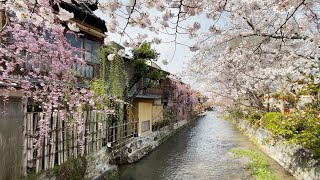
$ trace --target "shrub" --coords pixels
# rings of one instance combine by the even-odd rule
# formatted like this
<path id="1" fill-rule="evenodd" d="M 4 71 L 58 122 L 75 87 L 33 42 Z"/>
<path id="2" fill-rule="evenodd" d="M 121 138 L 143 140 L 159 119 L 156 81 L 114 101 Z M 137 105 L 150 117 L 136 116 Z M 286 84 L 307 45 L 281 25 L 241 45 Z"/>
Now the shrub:
<path id="1" fill-rule="evenodd" d="M 170 124 L 170 121 L 165 119 L 164 120 L 156 122 L 152 125 L 152 130 L 155 131 L 161 129 L 161 128 L 166 126 Z"/>
<path id="2" fill-rule="evenodd" d="M 86 161 L 85 157 L 77 157 L 79 158 L 69 160 L 63 164 L 52 169 L 47 172 L 47 176 L 52 177 L 52 176 L 60 180 L 84 180 L 85 178 L 86 169 L 87 165 L 87 161 Z"/>
<path id="3" fill-rule="evenodd" d="M 320 120 L 317 116 L 317 114 L 312 111 L 305 111 L 301 112 L 290 113 L 289 115 L 285 116 L 280 113 L 275 112 L 267 113 L 263 116 L 262 120 L 262 124 L 266 129 L 270 131 L 275 135 L 284 137 L 287 140 L 292 143 L 296 143 L 301 145 L 308 149 L 312 150 L 315 156 L 320 157 Z"/>
<path id="4" fill-rule="evenodd" d="M 249 124 L 254 124 L 259 120 L 261 119 L 261 115 L 257 113 L 253 113 L 248 116 L 248 121 L 251 123 Z"/>
<path id="5" fill-rule="evenodd" d="M 280 127 L 279 124 L 281 124 L 281 122 L 284 116 L 281 113 L 277 112 L 268 112 L 267 114 L 266 112 L 262 118 L 262 122 L 261 125 L 262 125 L 267 129 L 273 133 L 277 135 L 278 135 L 282 134 L 278 132 Z"/>
<path id="6" fill-rule="evenodd" d="M 240 119 L 245 117 L 245 115 L 242 110 L 238 109 L 229 109 L 228 112 L 230 117 L 231 117 L 235 119 Z"/>
<path id="7" fill-rule="evenodd" d="M 288 118 L 293 119 L 292 127 L 293 126 L 294 126 L 293 133 L 292 137 L 290 141 L 294 143 L 300 144 L 303 146 L 312 150 L 315 156 L 320 157 L 320 119 L 316 116 L 318 115 L 307 111 L 302 113 L 293 114 Z"/>

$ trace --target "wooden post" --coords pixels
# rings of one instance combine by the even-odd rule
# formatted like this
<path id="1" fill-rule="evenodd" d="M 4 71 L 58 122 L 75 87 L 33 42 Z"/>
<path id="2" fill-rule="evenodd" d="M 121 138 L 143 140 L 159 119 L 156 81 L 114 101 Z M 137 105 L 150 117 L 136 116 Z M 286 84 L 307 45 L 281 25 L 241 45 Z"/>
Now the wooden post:
<path id="1" fill-rule="evenodd" d="M 91 153 L 93 149 L 93 118 L 94 114 L 93 111 L 90 111 L 89 124 L 89 135 L 88 139 L 89 147 L 89 153 Z"/>
<path id="2" fill-rule="evenodd" d="M 106 113 L 102 113 L 102 133 L 101 134 L 102 138 L 106 138 Z"/>
<path id="3" fill-rule="evenodd" d="M 63 141 L 62 134 L 62 120 L 60 112 L 58 115 L 58 165 L 61 165 L 63 163 L 63 159 L 62 154 L 63 148 L 62 139 Z"/>
<path id="4" fill-rule="evenodd" d="M 85 136 L 86 140 L 86 154 L 89 154 L 90 150 L 90 145 L 91 141 L 90 136 L 91 138 L 90 131 L 90 127 L 91 121 L 90 123 L 91 115 L 91 111 L 88 111 L 86 125 L 86 130 L 85 128 L 86 134 L 86 138 Z"/>
<path id="5" fill-rule="evenodd" d="M 28 113 L 27 116 L 27 141 L 28 139 L 27 146 L 28 146 L 27 149 L 27 162 L 28 160 L 27 166 L 29 165 L 29 161 L 31 161 L 33 157 L 33 154 L 31 154 L 32 144 L 32 138 L 31 136 L 32 132 L 31 125 L 31 121 L 33 121 L 33 113 Z"/>
<path id="6" fill-rule="evenodd" d="M 42 156 L 43 152 L 43 137 L 40 137 L 39 142 L 40 140 L 40 147 L 38 147 L 37 152 L 36 167 L 36 173 L 39 173 L 42 169 L 43 160 Z M 37 114 L 36 122 L 37 122 L 36 124 L 40 123 L 39 122 L 39 120 L 43 119 L 43 113 L 38 113 L 40 114 Z"/>
<path id="7" fill-rule="evenodd" d="M 113 133 L 112 134 L 113 138 L 112 143 L 116 142 L 116 123 L 114 123 L 112 127 L 113 128 L 112 131 Z"/>
<path id="8" fill-rule="evenodd" d="M 51 152 L 50 161 L 50 168 L 54 168 L 55 163 L 56 151 L 56 135 L 57 127 L 56 123 L 57 123 L 58 114 L 56 113 L 54 113 L 53 116 L 53 122 L 52 127 L 51 131 L 52 129 L 51 142 L 51 147 L 50 154 Z"/>
<path id="9" fill-rule="evenodd" d="M 23 146 L 23 159 L 22 172 L 24 176 L 27 175 L 27 170 L 28 154 L 28 132 L 27 128 L 28 122 L 27 105 L 27 100 L 23 100 L 22 105 L 24 115 L 23 130 L 23 137 L 24 141 Z"/>
<path id="10" fill-rule="evenodd" d="M 66 162 L 68 158 L 68 151 L 67 147 L 68 139 L 68 135 L 67 137 L 68 132 L 67 121 L 68 117 L 65 117 L 64 121 L 63 134 L 63 162 Z"/>
<path id="11" fill-rule="evenodd" d="M 83 117 L 84 115 L 84 120 L 85 124 L 84 127 L 85 125 L 84 129 L 85 128 L 82 136 L 84 136 L 82 137 L 81 136 L 78 138 L 83 138 L 84 137 L 84 144 L 82 145 L 83 147 L 81 149 L 81 156 L 84 156 L 85 152 L 87 152 L 87 146 L 88 148 L 87 143 L 88 145 L 86 136 L 87 122 L 87 113 L 85 110 Z"/>
<path id="12" fill-rule="evenodd" d="M 96 128 L 95 126 L 96 132 L 96 137 L 95 135 L 96 139 L 96 151 L 99 151 L 100 147 L 100 138 L 101 138 L 100 134 L 101 130 L 100 132 L 101 129 L 99 127 L 99 122 L 102 122 L 100 121 L 101 119 L 101 112 L 97 112 L 96 115 Z"/>
<path id="13" fill-rule="evenodd" d="M 96 140 L 97 132 L 97 113 L 95 110 L 93 113 L 93 125 L 92 132 L 93 140 L 93 144 L 92 142 L 93 147 L 92 151 L 95 152 L 96 152 L 97 148 L 97 138 Z"/>
<path id="14" fill-rule="evenodd" d="M 33 163 L 34 157 L 34 153 L 33 140 L 34 136 L 33 138 L 34 132 L 34 124 L 37 124 L 33 122 L 36 122 L 36 119 L 34 117 L 34 113 L 30 113 L 28 118 L 29 118 L 30 127 L 29 128 L 29 144 L 28 142 L 30 150 L 29 155 L 29 160 L 31 163 L 32 167 L 34 167 L 34 161 Z"/>
<path id="15" fill-rule="evenodd" d="M 78 138 L 77 131 L 77 126 L 76 123 L 73 127 L 73 156 L 75 159 L 76 157 L 77 159 L 78 151 L 77 145 L 78 147 L 77 142 Z"/>
<path id="16" fill-rule="evenodd" d="M 74 133 L 73 131 L 74 126 L 75 128 L 75 123 L 71 123 L 73 124 L 69 123 L 71 122 L 71 117 L 69 117 L 68 120 L 68 124 L 69 124 L 67 133 L 68 135 L 68 148 L 67 146 L 68 150 L 68 156 L 71 158 L 73 158 L 73 146 L 72 148 L 73 144 L 73 140 L 74 138 L 73 134 Z"/>
<path id="17" fill-rule="evenodd" d="M 44 161 L 44 170 L 47 170 L 48 169 L 49 161 L 48 163 L 49 158 L 48 149 L 49 151 L 48 144 L 48 136 L 45 136 L 44 139 L 44 159 L 43 157 Z M 50 116 L 51 118 L 51 113 Z"/>
<path id="18" fill-rule="evenodd" d="M 102 137 L 103 130 L 103 126 L 102 122 L 103 124 L 103 119 L 104 113 L 102 112 L 101 111 L 100 122 L 99 137 L 99 149 L 102 149 L 102 144 L 103 140 Z"/>

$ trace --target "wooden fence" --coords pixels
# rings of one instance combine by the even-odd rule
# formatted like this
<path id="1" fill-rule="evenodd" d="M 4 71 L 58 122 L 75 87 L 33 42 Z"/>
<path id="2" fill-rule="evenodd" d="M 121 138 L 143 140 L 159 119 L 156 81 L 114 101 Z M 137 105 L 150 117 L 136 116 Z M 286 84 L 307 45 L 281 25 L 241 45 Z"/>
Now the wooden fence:
<path id="1" fill-rule="evenodd" d="M 45 118 L 45 114 L 38 112 L 27 113 L 24 122 L 24 131 L 25 135 L 24 144 L 25 144 L 24 151 L 24 160 L 23 164 L 25 173 L 31 169 L 36 171 L 36 173 L 50 169 L 67 161 L 68 159 L 86 155 L 92 152 L 98 151 L 105 146 L 113 146 L 130 138 L 137 136 L 137 121 L 131 121 L 123 123 L 115 123 L 114 119 L 117 115 L 94 111 L 89 111 L 82 114 L 83 124 L 75 123 L 72 117 L 63 118 L 64 116 L 59 112 L 54 113 L 49 115 L 49 120 L 45 121 L 50 129 L 48 135 L 40 139 L 39 130 L 39 121 Z M 81 130 L 80 128 L 84 128 L 86 130 Z"/>

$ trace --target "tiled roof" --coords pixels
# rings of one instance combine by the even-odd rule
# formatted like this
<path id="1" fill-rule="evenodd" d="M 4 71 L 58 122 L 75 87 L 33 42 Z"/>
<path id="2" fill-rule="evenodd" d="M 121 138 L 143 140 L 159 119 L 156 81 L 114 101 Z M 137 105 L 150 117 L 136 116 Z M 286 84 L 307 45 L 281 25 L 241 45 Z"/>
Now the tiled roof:
<path id="1" fill-rule="evenodd" d="M 94 11 L 98 9 L 97 4 L 98 3 L 94 0 L 83 0 L 83 2 L 80 2 L 72 1 L 72 3 L 61 2 L 60 5 L 62 8 L 74 13 L 75 18 L 81 21 L 91 25 L 101 30 L 103 31 L 101 32 L 107 32 L 107 28 L 105 24 L 105 21 L 96 16 L 93 12 Z"/>

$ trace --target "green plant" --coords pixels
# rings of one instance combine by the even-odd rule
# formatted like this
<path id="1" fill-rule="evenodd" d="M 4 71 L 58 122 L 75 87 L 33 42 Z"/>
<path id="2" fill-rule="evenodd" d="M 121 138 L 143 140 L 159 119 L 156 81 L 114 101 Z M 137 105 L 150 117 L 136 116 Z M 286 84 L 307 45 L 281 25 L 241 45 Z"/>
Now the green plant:
<path id="1" fill-rule="evenodd" d="M 142 42 L 138 47 L 133 49 L 132 51 L 133 57 L 131 61 L 132 62 L 135 69 L 135 74 L 138 74 L 151 79 L 154 80 L 159 80 L 163 75 L 162 71 L 161 71 L 157 69 L 148 67 L 147 62 L 149 60 L 155 60 L 158 58 L 159 54 L 155 50 L 151 48 L 151 44 L 147 42 Z"/>
<path id="2" fill-rule="evenodd" d="M 228 110 L 228 112 L 229 116 L 235 119 L 240 119 L 245 117 L 245 115 L 241 109 L 237 108 L 232 108 Z"/>
<path id="3" fill-rule="evenodd" d="M 155 50 L 151 48 L 151 43 L 146 42 L 142 42 L 139 46 L 138 48 L 134 48 L 132 51 L 133 57 L 134 60 L 141 59 L 149 60 L 152 59 L 156 59 L 159 55 Z"/>
<path id="4" fill-rule="evenodd" d="M 246 164 L 245 168 L 251 171 L 253 175 L 254 176 L 258 179 L 256 180 L 275 180 L 277 179 L 268 168 L 269 164 L 267 160 L 260 154 L 251 150 L 233 149 L 230 150 L 230 151 L 235 154 L 236 157 L 240 157 L 244 156 L 250 158 L 251 162 L 247 164 Z"/>
<path id="5" fill-rule="evenodd" d="M 288 121 L 292 121 L 291 126 L 295 127 L 290 129 L 293 131 L 293 132 L 291 137 L 290 137 L 289 141 L 295 143 L 300 144 L 303 146 L 312 150 L 315 156 L 320 157 L 320 138 L 319 140 L 320 134 L 320 120 L 315 113 L 309 111 L 305 111 L 302 113 L 294 113 L 287 117 Z"/>
<path id="6" fill-rule="evenodd" d="M 262 118 L 262 120 L 261 125 L 265 127 L 265 128 L 278 135 L 282 134 L 279 131 L 279 125 L 281 122 L 284 116 L 279 112 L 268 112 L 267 114 L 266 112 Z"/>
<path id="7" fill-rule="evenodd" d="M 35 170 L 28 170 L 27 175 L 21 178 L 23 180 L 37 180 L 37 179 L 40 174 L 38 172 L 37 174 Z"/>
<path id="8" fill-rule="evenodd" d="M 221 117 L 223 119 L 227 121 L 233 122 L 235 120 L 229 115 L 225 115 Z"/>
<path id="9" fill-rule="evenodd" d="M 163 119 L 157 122 L 155 122 L 152 126 L 152 130 L 158 130 L 163 127 L 164 127 L 173 123 L 175 118 L 174 113 L 174 112 L 169 110 L 165 110 L 163 113 Z"/>
<path id="10" fill-rule="evenodd" d="M 161 128 L 166 126 L 170 124 L 170 121 L 166 120 L 160 120 L 162 121 L 155 122 L 152 126 L 152 130 L 155 131 L 153 130 L 157 130 L 161 129 Z"/>
<path id="11" fill-rule="evenodd" d="M 154 80 L 159 80 L 165 77 L 164 73 L 160 70 L 158 69 L 152 69 L 147 76 L 149 79 Z"/>
<path id="12" fill-rule="evenodd" d="M 84 180 L 85 178 L 85 176 L 87 164 L 85 157 L 80 157 L 78 158 L 69 160 L 63 164 L 54 168 L 55 169 L 50 170 L 47 172 L 47 176 L 50 177 L 54 176 L 56 178 L 54 179 L 65 180 Z"/>
<path id="13" fill-rule="evenodd" d="M 259 120 L 261 119 L 261 115 L 258 113 L 253 113 L 248 116 L 248 121 L 251 123 L 249 124 L 254 124 Z"/>
<path id="14" fill-rule="evenodd" d="M 288 142 L 292 143 L 296 143 L 301 145 L 312 150 L 315 156 L 320 157 L 320 120 L 316 112 L 311 110 L 304 111 L 299 111 L 289 114 L 285 116 L 280 113 L 276 113 L 274 112 L 265 114 L 262 119 L 261 125 L 265 128 L 270 131 L 275 135 L 284 137 Z"/>
<path id="15" fill-rule="evenodd" d="M 112 171 L 110 175 L 104 177 L 105 180 L 119 180 L 120 179 L 120 175 L 118 171 Z"/>
<path id="16" fill-rule="evenodd" d="M 128 86 L 126 86 L 126 90 L 131 90 L 133 86 L 137 83 L 143 78 L 144 78 L 156 81 L 161 79 L 165 77 L 164 73 L 156 68 L 147 65 L 147 61 L 155 60 L 157 59 L 159 54 L 153 49 L 151 48 L 151 44 L 147 42 L 142 42 L 138 47 L 133 49 L 132 52 L 133 56 L 131 60 L 132 65 L 133 63 L 134 70 L 135 68 L 134 73 L 132 77 L 129 81 Z M 135 97 L 131 97 L 131 101 L 133 98 Z M 141 88 L 145 88 L 147 87 L 143 87 Z"/>

